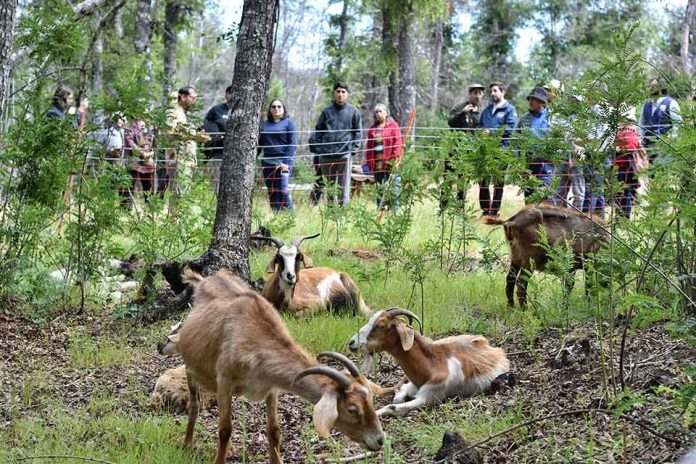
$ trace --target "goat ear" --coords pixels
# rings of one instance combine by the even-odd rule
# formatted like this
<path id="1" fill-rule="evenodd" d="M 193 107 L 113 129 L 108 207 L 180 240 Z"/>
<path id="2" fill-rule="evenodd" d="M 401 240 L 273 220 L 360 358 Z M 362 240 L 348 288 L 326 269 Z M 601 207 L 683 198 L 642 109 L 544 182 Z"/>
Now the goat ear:
<path id="1" fill-rule="evenodd" d="M 308 256 L 306 254 L 302 253 L 301 256 L 302 257 L 301 259 L 303 263 L 305 268 L 313 268 L 314 266 L 313 260 Z"/>
<path id="2" fill-rule="evenodd" d="M 401 343 L 402 347 L 404 351 L 408 351 L 412 348 L 414 341 L 415 333 L 413 329 L 409 326 L 404 323 L 399 323 L 396 327 Z"/>
<path id="3" fill-rule="evenodd" d="M 274 273 L 276 265 L 275 266 L 276 261 L 275 256 L 268 264 L 266 269 L 267 273 Z"/>
<path id="4" fill-rule="evenodd" d="M 177 333 L 178 334 L 168 335 L 167 338 L 168 340 L 173 343 L 177 344 L 179 341 L 179 337 L 181 336 Z"/>
<path id="5" fill-rule="evenodd" d="M 323 394 L 320 400 L 314 407 L 313 412 L 313 423 L 317 431 L 321 437 L 326 438 L 330 435 L 330 432 L 338 417 L 338 394 L 334 391 L 328 391 Z"/>

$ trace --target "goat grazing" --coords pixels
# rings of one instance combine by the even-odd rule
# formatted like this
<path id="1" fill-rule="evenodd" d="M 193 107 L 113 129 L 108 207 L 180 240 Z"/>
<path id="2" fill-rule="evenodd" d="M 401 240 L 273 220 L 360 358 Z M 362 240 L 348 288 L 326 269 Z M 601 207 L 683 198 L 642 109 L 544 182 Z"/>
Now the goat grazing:
<path id="1" fill-rule="evenodd" d="M 416 314 L 400 307 L 375 313 L 368 322 L 349 342 L 349 348 L 353 351 L 360 350 L 366 357 L 366 364 L 369 364 L 372 354 L 385 351 L 394 357 L 403 370 L 408 380 L 397 392 L 392 404 L 378 410 L 378 415 L 395 413 L 401 415 L 425 405 L 437 403 L 449 397 L 462 396 L 469 396 L 486 390 L 497 377 L 509 371 L 509 362 L 503 349 L 490 346 L 488 339 L 478 335 L 460 335 L 432 341 L 414 331 L 412 327 L 398 317 L 405 316 L 411 321 L 416 320 L 422 329 L 422 323 Z"/>
<path id="2" fill-rule="evenodd" d="M 313 267 L 313 263 L 310 257 L 300 251 L 299 247 L 302 241 L 320 236 L 318 234 L 297 237 L 292 240 L 291 245 L 285 245 L 283 241 L 274 237 L 251 237 L 257 240 L 268 240 L 276 246 L 277 252 L 268 266 L 267 271 L 273 274 L 266 283 L 261 294 L 265 298 L 280 310 L 300 311 L 310 309 L 330 308 L 338 312 L 350 310 L 355 314 L 356 308 L 362 313 L 366 315 L 370 312 L 359 293 L 358 288 L 348 274 L 325 267 Z M 301 263 L 305 269 L 301 271 Z"/>
<path id="3" fill-rule="evenodd" d="M 228 271 L 222 270 L 206 279 L 188 269 L 184 274 L 184 280 L 194 286 L 194 308 L 179 331 L 178 349 L 184 360 L 189 391 L 188 422 L 184 443 L 185 447 L 191 447 L 198 410 L 198 392 L 201 387 L 216 393 L 219 412 L 219 438 L 215 464 L 225 464 L 226 449 L 231 435 L 231 401 L 233 395 L 243 395 L 254 401 L 265 399 L 267 412 L 267 433 L 271 464 L 281 463 L 280 450 L 280 430 L 277 414 L 278 391 L 283 390 L 295 394 L 314 404 L 313 422 L 320 436 L 327 437 L 334 426 L 353 440 L 374 451 L 383 447 L 384 434 L 374 409 L 372 392 L 368 389 L 368 382 L 353 363 L 337 353 L 326 353 L 346 366 L 352 375 L 348 376 L 328 366 L 321 365 L 294 341 L 278 313 L 268 301 L 252 291 L 238 278 Z"/>
<path id="4" fill-rule="evenodd" d="M 545 231 L 549 246 L 558 246 L 566 242 L 571 242 L 574 258 L 574 262 L 570 277 L 566 282 L 566 295 L 570 293 L 574 284 L 573 273 L 579 269 L 583 269 L 586 256 L 599 250 L 609 238 L 609 234 L 595 223 L 599 218 L 589 218 L 575 211 L 548 206 L 528 206 L 506 220 L 489 216 L 483 218 L 483 223 L 491 225 L 503 225 L 511 254 L 511 262 L 506 281 L 506 294 L 509 307 L 514 307 L 514 291 L 516 285 L 519 304 L 523 309 L 526 305 L 528 279 L 534 270 L 544 271 L 549 258 L 547 251 L 541 244 L 541 228 Z"/>

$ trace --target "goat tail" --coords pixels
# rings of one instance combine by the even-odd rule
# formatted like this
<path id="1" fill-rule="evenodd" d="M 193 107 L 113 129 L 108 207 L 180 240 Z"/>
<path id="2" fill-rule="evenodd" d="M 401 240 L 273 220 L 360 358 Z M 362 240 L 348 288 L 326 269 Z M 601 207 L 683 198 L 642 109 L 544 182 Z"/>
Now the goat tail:
<path id="1" fill-rule="evenodd" d="M 482 223 L 488 225 L 504 225 L 508 221 L 498 218 L 499 217 L 488 216 L 484 216 L 481 220 Z"/>
<path id="2" fill-rule="evenodd" d="M 203 282 L 204 278 L 199 274 L 187 267 L 182 273 L 182 279 L 184 283 L 190 284 L 195 286 Z"/>
<path id="3" fill-rule="evenodd" d="M 356 311 L 366 316 L 370 314 L 370 308 L 365 303 L 361 295 L 357 286 L 347 273 L 340 272 L 340 279 L 348 294 L 348 306 L 352 308 L 355 314 Z"/>

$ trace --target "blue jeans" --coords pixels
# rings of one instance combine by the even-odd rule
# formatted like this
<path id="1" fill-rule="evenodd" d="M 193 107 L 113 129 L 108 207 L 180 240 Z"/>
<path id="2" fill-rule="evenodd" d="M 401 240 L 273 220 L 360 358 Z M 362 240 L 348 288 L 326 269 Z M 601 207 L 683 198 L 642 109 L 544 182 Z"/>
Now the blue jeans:
<path id="1" fill-rule="evenodd" d="M 540 183 L 540 185 L 536 187 L 526 187 L 524 190 L 525 200 L 536 192 L 539 188 L 547 188 L 551 186 L 553 173 L 553 164 L 543 161 L 529 161 L 529 170 L 532 176 L 536 178 Z"/>
<path id="2" fill-rule="evenodd" d="M 268 190 L 270 206 L 272 210 L 277 211 L 284 209 L 294 210 L 294 206 L 291 198 L 289 194 L 289 180 L 292 175 L 293 166 L 289 164 L 289 171 L 286 173 L 281 173 L 279 166 L 275 165 L 262 164 L 262 172 L 266 186 Z"/>

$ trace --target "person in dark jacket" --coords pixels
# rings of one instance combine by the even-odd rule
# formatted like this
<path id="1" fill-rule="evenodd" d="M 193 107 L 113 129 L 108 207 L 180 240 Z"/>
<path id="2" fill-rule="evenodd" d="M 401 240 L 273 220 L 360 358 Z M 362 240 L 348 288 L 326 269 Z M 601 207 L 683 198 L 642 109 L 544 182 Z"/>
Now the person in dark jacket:
<path id="1" fill-rule="evenodd" d="M 333 88 L 333 104 L 323 110 L 316 125 L 314 136 L 316 149 L 320 157 L 322 174 L 329 186 L 337 186 L 341 192 L 340 196 L 332 195 L 333 199 L 342 205 L 348 202 L 350 198 L 350 183 L 351 177 L 352 155 L 360 151 L 361 146 L 362 126 L 360 112 L 353 106 L 347 103 L 349 93 L 347 85 L 338 81 Z"/>
<path id="2" fill-rule="evenodd" d="M 48 112 L 47 116 L 50 118 L 67 119 L 71 112 L 75 101 L 73 90 L 67 85 L 61 84 L 56 89 L 52 98 L 52 107 Z M 74 113 L 74 117 L 68 119 L 75 129 L 79 129 L 83 115 L 85 115 L 89 105 L 88 101 L 86 98 L 81 101 L 79 106 Z"/>
<path id="3" fill-rule="evenodd" d="M 204 119 L 203 130 L 211 136 L 210 141 L 206 143 L 204 147 L 205 157 L 209 158 L 222 159 L 224 144 L 224 137 L 231 107 L 232 89 L 231 85 L 225 89 L 225 102 L 216 105 L 210 108 Z"/>
<path id="4" fill-rule="evenodd" d="M 262 166 L 262 172 L 268 191 L 271 210 L 278 211 L 285 209 L 293 210 L 294 206 L 288 190 L 289 180 L 292 175 L 295 154 L 297 149 L 297 132 L 295 124 L 286 112 L 284 103 L 277 99 L 272 101 L 268 108 L 267 117 L 262 124 L 259 145 L 259 149 L 263 151 Z"/>
<path id="5" fill-rule="evenodd" d="M 480 113 L 482 109 L 482 100 L 485 87 L 480 84 L 473 84 L 468 87 L 468 100 L 456 106 L 450 113 L 448 120 L 448 126 L 453 129 L 471 133 L 479 124 Z M 458 203 L 463 206 L 466 194 L 466 188 L 460 184 L 465 180 L 459 172 L 456 177 L 460 186 L 452 185 L 450 189 L 456 192 Z M 440 204 L 440 208 L 442 212 L 449 202 L 446 194 L 447 186 L 441 191 Z M 444 163 L 445 178 L 448 177 L 447 173 L 453 173 L 454 169 L 451 162 L 448 158 Z M 455 153 L 450 153 L 451 158 Z"/>
<path id="6" fill-rule="evenodd" d="M 490 84 L 489 89 L 491 96 L 491 103 L 483 110 L 479 122 L 479 127 L 483 128 L 485 136 L 489 136 L 494 132 L 502 129 L 501 147 L 508 147 L 511 134 L 517 121 L 517 114 L 515 108 L 505 99 L 506 89 L 505 85 L 498 82 Z M 495 181 L 492 179 L 482 179 L 479 183 L 479 203 L 483 216 L 498 216 L 503 198 L 504 185 L 502 181 Z M 493 185 L 493 195 L 491 196 L 490 186 Z"/>
<path id="7" fill-rule="evenodd" d="M 526 131 L 530 132 L 535 138 L 541 139 L 545 137 L 549 129 L 549 112 L 546 106 L 548 102 L 548 92 L 542 87 L 534 87 L 527 97 L 529 111 L 522 116 L 518 122 L 517 129 L 521 132 Z M 543 154 L 539 155 L 529 152 L 527 160 L 527 172 L 538 180 L 538 187 L 524 187 L 525 203 L 536 192 L 538 188 L 543 188 L 547 189 L 551 187 L 553 172 L 553 165 Z M 546 197 L 545 202 L 551 203 L 551 199 Z"/>

